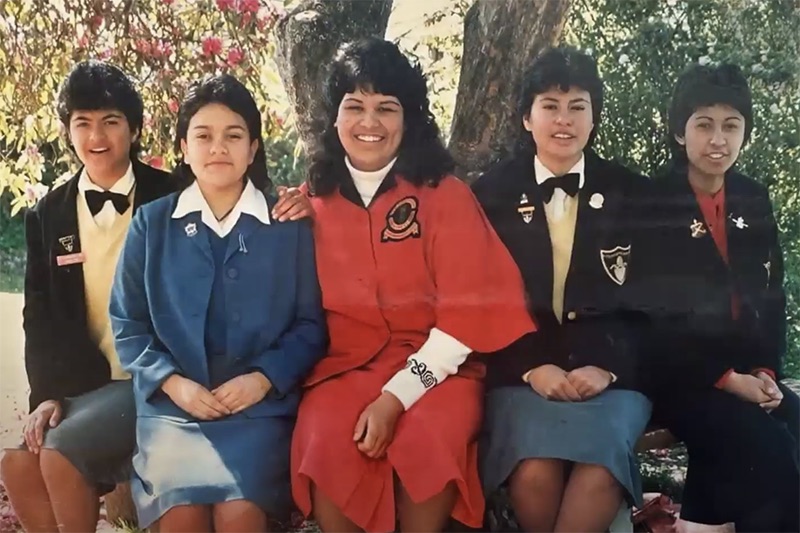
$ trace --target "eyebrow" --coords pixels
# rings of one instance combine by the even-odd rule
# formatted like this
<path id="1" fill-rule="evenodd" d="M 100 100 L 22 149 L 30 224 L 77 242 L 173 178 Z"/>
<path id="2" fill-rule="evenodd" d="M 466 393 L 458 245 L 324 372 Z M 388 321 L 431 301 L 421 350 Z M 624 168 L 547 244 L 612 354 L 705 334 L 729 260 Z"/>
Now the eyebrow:
<path id="1" fill-rule="evenodd" d="M 398 101 L 392 100 L 381 100 L 378 105 L 384 105 L 389 104 L 402 107 Z M 363 103 L 362 99 L 352 96 L 348 96 L 344 98 L 344 102 L 353 101 L 351 102 Z"/>
<path id="2" fill-rule="evenodd" d="M 87 121 L 91 120 L 91 117 L 81 114 L 77 114 L 72 117 L 71 121 Z M 105 115 L 100 120 L 105 120 L 111 118 L 123 118 L 123 114 L 117 112 L 113 112 Z"/>
<path id="3" fill-rule="evenodd" d="M 240 130 L 244 130 L 246 129 L 242 126 L 238 125 L 228 125 L 223 129 L 228 130 L 236 129 Z M 213 127 L 208 125 L 199 124 L 192 127 L 192 129 L 210 129 Z"/>
<path id="4" fill-rule="evenodd" d="M 742 120 L 740 117 L 736 116 L 728 116 L 723 119 L 723 121 L 733 120 L 737 121 L 741 121 Z M 697 116 L 695 120 L 698 120 L 705 119 L 713 121 L 715 119 L 712 117 L 704 115 L 699 115 L 701 116 Z"/>
<path id="5" fill-rule="evenodd" d="M 570 100 L 568 103 L 569 105 L 582 102 L 587 104 L 591 102 L 585 98 L 581 97 Z M 541 100 L 550 101 L 558 103 L 561 101 L 553 97 L 542 97 Z"/>

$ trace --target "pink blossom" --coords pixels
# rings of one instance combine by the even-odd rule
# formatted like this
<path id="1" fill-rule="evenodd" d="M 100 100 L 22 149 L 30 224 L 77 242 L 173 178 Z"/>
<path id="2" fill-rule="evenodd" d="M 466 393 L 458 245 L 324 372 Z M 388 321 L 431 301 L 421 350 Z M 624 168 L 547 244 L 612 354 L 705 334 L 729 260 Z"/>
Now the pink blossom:
<path id="1" fill-rule="evenodd" d="M 239 13 L 257 13 L 259 9 L 260 5 L 259 0 L 239 0 Z"/>
<path id="2" fill-rule="evenodd" d="M 174 0 L 161 0 L 162 2 L 162 4 L 169 6 L 173 4 L 174 2 Z"/>
<path id="3" fill-rule="evenodd" d="M 103 60 L 107 59 L 111 57 L 114 51 L 110 48 L 105 48 L 98 53 L 98 59 Z"/>
<path id="4" fill-rule="evenodd" d="M 171 113 L 176 114 L 178 113 L 179 109 L 179 104 L 176 98 L 171 98 L 168 103 L 168 108 Z"/>
<path id="5" fill-rule="evenodd" d="M 224 11 L 226 11 L 234 8 L 236 1 L 237 0 L 216 0 L 216 4 L 219 10 Z"/>
<path id="6" fill-rule="evenodd" d="M 230 66 L 235 67 L 239 65 L 244 59 L 245 55 L 242 49 L 238 47 L 231 47 L 228 52 L 227 57 L 227 61 Z"/>
<path id="7" fill-rule="evenodd" d="M 149 165 L 159 169 L 162 169 L 164 166 L 164 158 L 161 156 L 151 156 L 144 161 Z"/>
<path id="8" fill-rule="evenodd" d="M 220 38 L 216 37 L 207 37 L 202 40 L 202 45 L 203 55 L 207 57 L 218 55 L 222 50 L 222 42 Z"/>
<path id="9" fill-rule="evenodd" d="M 151 55 L 151 43 L 145 39 L 137 39 L 134 43 L 134 47 L 136 51 L 143 55 Z"/>

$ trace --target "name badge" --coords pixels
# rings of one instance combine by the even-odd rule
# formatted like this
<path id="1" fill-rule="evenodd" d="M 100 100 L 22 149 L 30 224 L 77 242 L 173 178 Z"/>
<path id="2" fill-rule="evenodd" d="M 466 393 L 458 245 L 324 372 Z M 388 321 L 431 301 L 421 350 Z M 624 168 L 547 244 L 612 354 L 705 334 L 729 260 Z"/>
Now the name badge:
<path id="1" fill-rule="evenodd" d="M 77 253 L 56 256 L 58 266 L 66 266 L 75 264 L 84 263 L 86 259 L 84 253 L 81 252 Z"/>

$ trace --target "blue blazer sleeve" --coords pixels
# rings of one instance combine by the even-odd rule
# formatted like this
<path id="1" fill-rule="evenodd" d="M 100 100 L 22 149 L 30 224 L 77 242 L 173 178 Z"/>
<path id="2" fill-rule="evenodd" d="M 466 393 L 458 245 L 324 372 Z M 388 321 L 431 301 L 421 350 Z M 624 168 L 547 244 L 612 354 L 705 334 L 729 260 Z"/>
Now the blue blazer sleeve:
<path id="1" fill-rule="evenodd" d="M 111 294 L 109 310 L 116 350 L 123 369 L 132 374 L 136 395 L 148 400 L 169 376 L 180 371 L 178 365 L 170 353 L 165 350 L 155 334 L 152 320 L 149 310 L 145 279 L 145 269 L 148 237 L 147 230 L 146 209 L 140 209 L 131 223 L 118 263 Z"/>
<path id="2" fill-rule="evenodd" d="M 313 238 L 310 226 L 305 220 L 298 223 L 298 236 L 297 253 L 295 258 L 296 312 L 292 326 L 279 337 L 273 345 L 253 359 L 252 368 L 262 372 L 270 381 L 277 395 L 283 396 L 291 392 L 325 354 L 327 342 L 327 331 L 321 301 L 321 293 L 317 276 Z"/>

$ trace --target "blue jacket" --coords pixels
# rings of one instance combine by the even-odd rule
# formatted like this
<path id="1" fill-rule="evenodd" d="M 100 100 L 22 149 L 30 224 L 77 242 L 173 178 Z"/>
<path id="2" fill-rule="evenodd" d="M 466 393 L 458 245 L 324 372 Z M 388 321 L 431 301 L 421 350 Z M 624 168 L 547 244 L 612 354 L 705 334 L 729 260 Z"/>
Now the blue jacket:
<path id="1" fill-rule="evenodd" d="M 145 205 L 134 216 L 118 264 L 111 296 L 110 313 L 116 348 L 123 368 L 132 374 L 138 416 L 170 416 L 184 419 L 191 418 L 159 388 L 170 375 L 177 373 L 210 389 L 216 379 L 210 375 L 204 340 L 208 307 L 215 273 L 215 267 L 208 235 L 211 230 L 202 222 L 200 212 L 195 212 L 178 219 L 171 218 L 178 198 L 177 193 Z M 214 372 L 232 377 L 253 371 L 262 371 L 274 388 L 264 399 L 242 412 L 247 417 L 295 415 L 299 403 L 301 382 L 325 352 L 327 337 L 315 262 L 312 231 L 305 221 L 263 224 L 253 217 L 243 214 L 231 232 L 224 263 L 224 283 L 228 321 L 226 355 L 222 361 L 215 360 Z"/>

